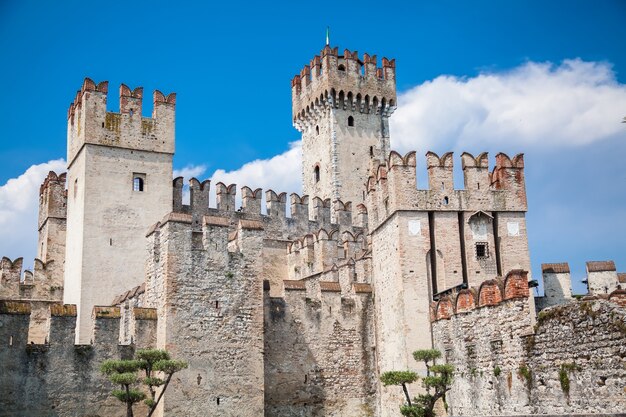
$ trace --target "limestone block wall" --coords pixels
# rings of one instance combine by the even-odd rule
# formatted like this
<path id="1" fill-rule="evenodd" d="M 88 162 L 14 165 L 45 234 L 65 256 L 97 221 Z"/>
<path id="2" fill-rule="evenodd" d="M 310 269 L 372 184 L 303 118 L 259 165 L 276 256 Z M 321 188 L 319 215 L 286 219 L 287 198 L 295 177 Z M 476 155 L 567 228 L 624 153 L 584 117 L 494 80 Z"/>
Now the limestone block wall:
<path id="1" fill-rule="evenodd" d="M 535 297 L 538 310 L 557 305 L 565 304 L 571 302 L 573 298 L 572 293 L 571 284 L 570 269 L 568 263 L 554 263 L 550 264 L 542 264 L 542 276 L 544 287 L 545 297 Z"/>
<path id="2" fill-rule="evenodd" d="M 534 336 L 529 339 L 528 363 L 532 372 L 532 387 L 529 394 L 534 413 L 572 414 L 577 413 L 619 413 L 626 410 L 626 332 L 626 291 L 617 291 L 607 300 L 590 298 L 543 310 L 538 317 L 538 325 Z"/>
<path id="3" fill-rule="evenodd" d="M 156 90 L 153 96 L 154 107 L 151 119 L 142 116 L 143 89 L 139 87 L 132 91 L 123 84 L 119 91 L 120 113 L 106 112 L 108 85 L 105 81 L 98 84 L 86 78 L 68 112 L 68 163 L 67 236 L 64 302 L 78 304 L 78 339 L 85 343 L 89 333 L 91 308 L 95 305 L 108 304 L 120 293 L 143 282 L 143 250 L 145 231 L 153 224 L 172 210 L 172 156 L 174 151 L 175 93 L 166 97 Z M 141 180 L 141 185 L 135 185 L 135 179 Z"/>
<path id="4" fill-rule="evenodd" d="M 192 215 L 171 213 L 149 236 L 151 247 L 156 248 L 149 259 L 152 263 L 146 283 L 145 305 L 157 308 L 159 320 L 157 345 L 170 351 L 172 355 L 188 361 L 189 368 L 177 374 L 178 382 L 165 396 L 161 412 L 165 415 L 205 416 L 210 415 L 233 416 L 258 416 L 263 414 L 264 407 L 263 342 L 263 224 L 252 220 L 240 220 L 234 231 L 229 225 L 227 219 L 206 217 L 200 231 L 194 231 Z M 229 246 L 230 236 L 236 242 Z"/>
<path id="5" fill-rule="evenodd" d="M 463 290 L 452 297 L 442 299 L 433 306 L 433 333 L 435 347 L 445 352 L 446 361 L 456 368 L 454 383 L 448 398 L 451 415 L 578 414 L 618 413 L 624 410 L 626 395 L 623 389 L 626 381 L 625 354 L 626 324 L 626 292 L 619 290 L 604 298 L 592 297 L 547 308 L 539 313 L 536 326 L 532 326 L 525 272 L 512 271 L 504 281 L 491 281 L 483 283 L 480 289 Z"/>
<path id="6" fill-rule="evenodd" d="M 277 417 L 298 415 L 309 416 L 313 415 L 360 417 L 377 415 L 375 398 L 376 382 L 375 342 L 373 332 L 373 322 L 371 288 L 368 284 L 351 284 L 348 291 L 336 282 L 314 280 L 316 285 L 309 285 L 303 281 L 285 281 L 282 297 L 269 297 L 269 291 L 265 291 L 265 416 Z"/>
<path id="7" fill-rule="evenodd" d="M 156 324 L 154 315 L 142 316 L 137 313 L 135 345 L 119 345 L 120 310 L 112 307 L 101 307 L 94 309 L 94 325 L 90 344 L 75 345 L 76 306 L 71 305 L 51 304 L 48 311 L 50 324 L 45 344 L 28 344 L 29 323 L 31 310 L 30 303 L 21 301 L 0 301 L 0 409 L 0 416 L 47 417 L 51 416 L 82 417 L 125 416 L 125 407 L 109 393 L 116 388 L 100 372 L 99 367 L 102 360 L 133 357 L 135 348 L 154 347 Z M 139 412 L 146 411 L 139 406 Z"/>
<path id="8" fill-rule="evenodd" d="M 419 365 L 411 356 L 413 351 L 432 347 L 429 319 L 429 302 L 432 298 L 432 289 L 429 284 L 428 259 L 426 255 L 430 247 L 428 228 L 428 214 L 424 212 L 395 212 L 383 225 L 372 233 L 372 285 L 374 289 L 377 350 L 377 365 L 379 372 L 401 369 L 411 369 L 419 371 Z M 396 416 L 401 393 L 391 388 L 378 386 L 380 416 Z M 412 390 L 417 393 L 417 386 Z"/>
<path id="9" fill-rule="evenodd" d="M 443 352 L 445 361 L 455 367 L 453 386 L 447 397 L 450 415 L 497 415 L 530 414 L 532 410 L 527 394 L 526 381 L 520 372 L 521 367 L 527 366 L 524 351 L 525 337 L 532 333 L 531 308 L 528 297 L 527 274 L 518 270 L 508 274 L 505 280 L 492 280 L 484 282 L 479 288 L 466 289 L 451 297 L 445 297 L 433 305 L 433 336 L 435 348 Z"/>
<path id="10" fill-rule="evenodd" d="M 295 127 L 303 133 L 303 192 L 325 199 L 350 201 L 356 204 L 364 200 L 363 185 L 367 178 L 370 160 L 374 158 L 384 158 L 389 149 L 389 134 L 388 119 L 395 108 L 396 95 L 395 88 L 395 60 L 383 59 L 383 68 L 377 68 L 376 57 L 365 54 L 361 62 L 357 53 L 345 50 L 343 56 L 339 56 L 337 49 L 328 46 L 317 56 L 292 81 L 293 118 Z"/>
<path id="11" fill-rule="evenodd" d="M 617 274 L 615 265 L 613 261 L 591 261 L 586 263 L 587 275 L 587 284 L 589 293 L 593 295 L 608 294 L 617 289 L 619 284 L 618 276 Z"/>

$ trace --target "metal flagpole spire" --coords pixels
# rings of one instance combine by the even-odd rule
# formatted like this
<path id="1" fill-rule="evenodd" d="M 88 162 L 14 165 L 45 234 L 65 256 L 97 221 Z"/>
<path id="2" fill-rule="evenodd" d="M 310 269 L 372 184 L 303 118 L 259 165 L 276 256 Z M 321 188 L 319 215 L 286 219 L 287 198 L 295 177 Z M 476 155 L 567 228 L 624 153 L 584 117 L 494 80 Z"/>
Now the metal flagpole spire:
<path id="1" fill-rule="evenodd" d="M 329 39 L 330 35 L 330 30 L 328 25 L 326 33 L 326 44 L 328 47 L 330 43 Z"/>

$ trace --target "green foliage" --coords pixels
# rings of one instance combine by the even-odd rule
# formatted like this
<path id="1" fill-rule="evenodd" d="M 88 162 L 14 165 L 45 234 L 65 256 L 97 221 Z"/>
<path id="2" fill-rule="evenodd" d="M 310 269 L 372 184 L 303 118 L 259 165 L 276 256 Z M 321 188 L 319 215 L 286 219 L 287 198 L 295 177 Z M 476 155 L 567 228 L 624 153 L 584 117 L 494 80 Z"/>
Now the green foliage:
<path id="1" fill-rule="evenodd" d="M 141 363 L 136 360 L 105 360 L 100 366 L 100 371 L 106 375 L 109 375 L 121 373 L 127 373 L 134 372 L 138 371 L 141 367 Z"/>
<path id="2" fill-rule="evenodd" d="M 171 375 L 179 371 L 188 367 L 188 363 L 183 361 L 177 360 L 158 360 L 154 365 L 154 370 L 163 372 L 168 375 Z"/>
<path id="3" fill-rule="evenodd" d="M 164 384 L 164 382 L 162 379 L 154 377 L 147 377 L 143 379 L 143 383 L 148 386 L 156 386 L 156 387 L 160 386 Z"/>
<path id="4" fill-rule="evenodd" d="M 529 390 L 531 389 L 532 383 L 532 375 L 530 370 L 526 364 L 524 363 L 523 363 L 519 365 L 518 371 L 518 375 L 520 378 L 524 379 Z"/>
<path id="5" fill-rule="evenodd" d="M 138 360 L 147 362 L 148 364 L 152 364 L 158 361 L 163 360 L 167 360 L 171 358 L 168 352 L 164 350 L 154 349 L 141 349 L 136 352 L 135 356 Z"/>
<path id="6" fill-rule="evenodd" d="M 441 356 L 441 352 L 435 349 L 426 349 L 422 350 L 418 350 L 414 352 L 413 351 L 413 356 L 416 361 L 421 362 L 430 362 L 440 358 Z"/>
<path id="7" fill-rule="evenodd" d="M 115 384 L 126 385 L 130 385 L 136 383 L 138 378 L 135 372 L 128 372 L 126 373 L 113 373 L 108 376 L 109 380 Z"/>
<path id="8" fill-rule="evenodd" d="M 423 417 L 424 415 L 424 409 L 420 407 L 413 405 L 403 405 L 400 407 L 400 411 L 402 416 L 411 417 Z"/>
<path id="9" fill-rule="evenodd" d="M 131 389 L 127 392 L 124 390 L 116 390 L 112 391 L 112 395 L 119 400 L 124 403 L 129 403 L 134 404 L 142 400 L 146 397 L 145 393 L 139 390 L 135 389 Z"/>
<path id="10" fill-rule="evenodd" d="M 570 382 L 569 373 L 572 372 L 581 370 L 581 367 L 574 362 L 572 363 L 565 363 L 561 364 L 559 371 L 559 380 L 561 388 L 565 395 L 569 397 L 570 389 Z"/>
<path id="11" fill-rule="evenodd" d="M 566 396 L 569 396 L 570 388 L 570 381 L 569 376 L 566 370 L 562 367 L 561 367 L 559 371 L 559 379 L 562 390 Z"/>
<path id="12" fill-rule="evenodd" d="M 497 379 L 501 373 L 501 368 L 499 366 L 495 366 L 494 369 L 494 375 Z"/>
<path id="13" fill-rule="evenodd" d="M 406 384 L 417 381 L 418 377 L 416 373 L 411 371 L 390 371 L 386 372 L 381 375 L 381 380 L 385 386 L 394 385 L 401 385 L 404 391 L 406 399 L 406 403 L 400 406 L 400 411 L 403 416 L 410 417 L 435 417 L 434 406 L 439 399 L 443 399 L 445 405 L 445 393 L 450 390 L 454 372 L 454 368 L 450 365 L 446 364 L 436 364 L 435 360 L 441 357 L 441 352 L 433 349 L 427 350 L 420 350 L 413 353 L 413 356 L 416 361 L 425 363 L 428 375 L 422 378 L 422 384 L 426 391 L 426 394 L 417 395 L 411 403 Z"/>
<path id="14" fill-rule="evenodd" d="M 183 361 L 170 359 L 168 351 L 153 349 L 143 349 L 136 352 L 135 359 L 127 360 L 106 360 L 100 366 L 100 370 L 112 382 L 119 385 L 121 389 L 112 391 L 112 395 L 127 405 L 127 417 L 133 417 L 132 406 L 143 400 L 149 408 L 148 417 L 152 416 L 170 381 L 173 374 L 187 367 L 187 363 Z M 165 380 L 156 376 L 154 372 L 162 372 L 165 376 Z M 145 374 L 141 379 L 137 374 L 141 370 Z M 149 394 L 141 390 L 141 386 L 147 387 Z M 158 396 L 156 396 L 158 387 L 162 387 Z"/>
<path id="15" fill-rule="evenodd" d="M 418 375 L 414 372 L 410 371 L 389 371 L 383 373 L 380 378 L 384 386 L 395 385 L 401 385 L 414 382 L 418 379 Z"/>

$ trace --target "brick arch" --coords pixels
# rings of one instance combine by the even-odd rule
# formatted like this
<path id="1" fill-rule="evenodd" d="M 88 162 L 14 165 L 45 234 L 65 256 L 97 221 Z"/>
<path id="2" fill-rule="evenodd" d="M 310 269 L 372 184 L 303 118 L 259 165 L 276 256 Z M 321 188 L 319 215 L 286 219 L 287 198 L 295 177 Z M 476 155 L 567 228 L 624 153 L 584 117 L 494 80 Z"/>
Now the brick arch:
<path id="1" fill-rule="evenodd" d="M 478 307 L 486 306 L 490 306 L 499 304 L 502 300 L 502 292 L 500 286 L 496 280 L 487 280 L 480 285 L 478 293 Z"/>

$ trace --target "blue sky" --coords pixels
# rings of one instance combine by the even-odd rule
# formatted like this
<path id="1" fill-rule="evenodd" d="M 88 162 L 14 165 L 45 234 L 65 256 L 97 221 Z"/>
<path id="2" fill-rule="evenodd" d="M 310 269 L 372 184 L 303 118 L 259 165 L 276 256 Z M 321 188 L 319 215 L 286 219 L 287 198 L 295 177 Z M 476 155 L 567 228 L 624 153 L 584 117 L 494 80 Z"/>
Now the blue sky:
<path id="1" fill-rule="evenodd" d="M 626 232 L 626 169 L 622 160 L 626 146 L 626 128 L 613 113 L 618 106 L 626 117 L 626 53 L 626 1 L 572 1 L 242 2 L 86 2 L 39 2 L 4 0 L 0 2 L 0 91 L 4 92 L 0 101 L 0 255 L 33 257 L 26 247 L 34 240 L 32 230 L 18 232 L 18 217 L 31 212 L 33 200 L 20 195 L 31 189 L 43 171 L 63 163 L 41 165 L 65 157 L 66 110 L 85 76 L 110 82 L 109 109 L 117 110 L 116 92 L 120 83 L 144 87 L 148 97 L 153 89 L 178 93 L 176 167 L 206 177 L 228 177 L 290 188 L 298 186 L 282 178 L 259 178 L 259 170 L 247 177 L 240 167 L 257 159 L 266 177 L 277 173 L 275 165 L 297 154 L 298 132 L 291 126 L 290 79 L 323 47 L 326 25 L 331 27 L 331 43 L 340 47 L 396 58 L 399 108 L 392 120 L 392 146 L 404 150 L 456 151 L 456 166 L 461 152 L 489 151 L 492 159 L 498 151 L 526 153 L 531 253 L 535 277 L 541 262 L 568 261 L 579 280 L 586 260 L 613 259 L 626 271 L 624 240 Z M 423 160 L 418 160 L 418 175 L 425 184 Z M 32 168 L 27 181 L 10 183 Z M 145 100 L 144 115 L 151 113 L 151 100 Z"/>

